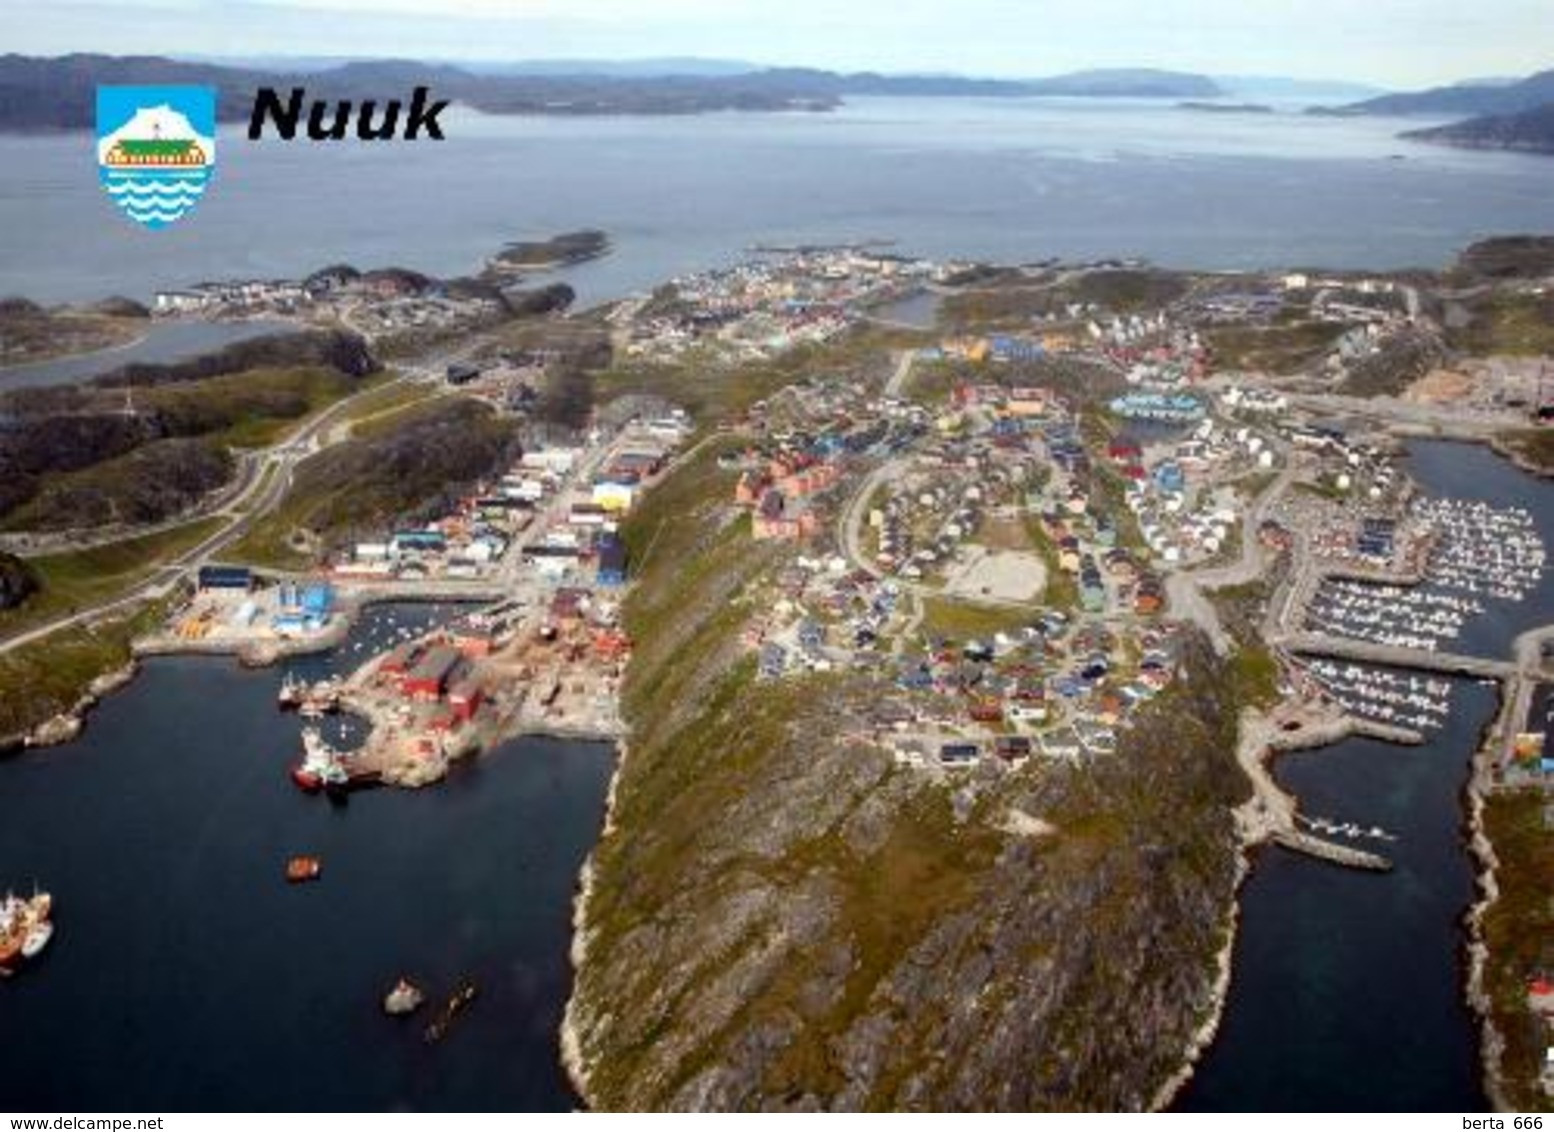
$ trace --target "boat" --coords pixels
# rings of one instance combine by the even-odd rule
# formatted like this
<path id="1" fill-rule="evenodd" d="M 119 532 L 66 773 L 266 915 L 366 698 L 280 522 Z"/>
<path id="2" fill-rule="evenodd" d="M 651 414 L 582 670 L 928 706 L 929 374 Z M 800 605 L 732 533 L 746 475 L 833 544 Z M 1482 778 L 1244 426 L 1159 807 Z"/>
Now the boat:
<path id="1" fill-rule="evenodd" d="M 294 782 L 305 792 L 315 793 L 325 786 L 327 777 L 331 774 L 339 756 L 324 742 L 317 729 L 309 728 L 303 731 L 303 759 L 293 767 L 291 774 Z"/>
<path id="2" fill-rule="evenodd" d="M 435 1020 L 429 1024 L 424 1032 L 424 1039 L 428 1044 L 438 1042 L 445 1036 L 453 1021 L 475 998 L 477 989 L 473 981 L 466 979 L 459 986 L 444 1005 Z"/>
<path id="3" fill-rule="evenodd" d="M 288 882 L 294 884 L 317 880 L 321 875 L 322 863 L 318 857 L 309 855 L 298 855 L 289 859 L 286 868 L 286 878 Z"/>
<path id="4" fill-rule="evenodd" d="M 298 787 L 308 793 L 327 792 L 332 798 L 341 799 L 349 792 L 378 784 L 381 780 L 381 771 L 358 766 L 353 757 L 337 751 L 324 741 L 317 729 L 309 728 L 303 731 L 304 756 L 292 769 L 291 776 Z"/>
<path id="5" fill-rule="evenodd" d="M 306 690 L 306 683 L 288 673 L 282 682 L 277 695 L 277 704 L 280 710 L 284 711 L 295 710 L 301 706 L 303 696 Z"/>
<path id="6" fill-rule="evenodd" d="M 425 996 L 423 991 L 407 979 L 402 976 L 384 998 L 383 1008 L 386 1013 L 392 1016 L 403 1016 L 414 1012 L 424 1002 Z"/>
<path id="7" fill-rule="evenodd" d="M 30 960 L 36 958 L 45 948 L 52 939 L 54 928 L 52 922 L 48 920 L 42 920 L 32 926 L 27 932 L 21 946 L 21 957 Z"/>
<path id="8" fill-rule="evenodd" d="M 0 975 L 9 976 L 15 973 L 21 963 L 35 959 L 45 950 L 53 936 L 54 926 L 51 921 L 52 899 L 49 893 L 36 890 L 30 899 L 19 898 L 9 892 L 0 903 Z"/>

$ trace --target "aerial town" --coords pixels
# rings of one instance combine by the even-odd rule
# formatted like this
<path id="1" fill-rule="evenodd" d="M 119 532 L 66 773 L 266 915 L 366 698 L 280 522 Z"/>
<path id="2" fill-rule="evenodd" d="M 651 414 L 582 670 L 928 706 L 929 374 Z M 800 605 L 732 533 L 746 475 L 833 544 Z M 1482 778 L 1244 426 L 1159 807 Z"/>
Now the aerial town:
<path id="1" fill-rule="evenodd" d="M 1325 397 L 1419 329 L 1416 293 L 1390 280 L 1286 274 L 1197 291 L 1159 309 L 1118 312 L 1097 301 L 1058 301 L 1020 326 L 942 334 L 912 326 L 888 381 L 809 377 L 754 405 L 719 438 L 719 467 L 734 477 L 727 504 L 755 540 L 793 544 L 743 635 L 763 681 L 836 671 L 865 672 L 881 686 L 862 729 L 901 763 L 936 773 L 1035 760 L 1106 758 L 1138 709 L 1172 683 L 1177 633 L 1194 620 L 1225 650 L 1231 638 L 1204 592 L 1237 584 L 1267 588 L 1267 619 L 1256 639 L 1271 651 L 1286 721 L 1337 723 L 1407 740 L 1437 725 L 1448 708 L 1442 679 L 1355 666 L 1445 651 L 1486 601 L 1516 603 L 1543 577 L 1545 548 L 1527 513 L 1418 497 L 1398 465 L 1399 445 L 1383 428 L 1336 428 Z M 620 624 L 620 594 L 631 572 L 618 525 L 698 427 L 681 408 L 659 405 L 570 445 L 538 446 L 440 520 L 353 543 L 311 577 L 262 579 L 247 567 L 206 565 L 194 596 L 142 651 L 229 651 L 261 664 L 336 643 L 362 604 L 406 597 L 489 603 L 424 637 L 405 641 L 328 686 L 284 683 L 281 701 L 308 719 L 343 710 L 372 722 L 364 749 L 343 755 L 307 729 L 297 779 L 312 786 L 339 776 L 417 786 L 441 778 L 452 760 L 518 731 L 619 735 L 615 695 L 631 643 Z M 606 312 L 617 347 L 637 364 L 735 367 L 889 321 L 893 303 L 941 294 L 964 268 L 855 247 L 764 251 L 735 266 L 681 279 Z M 301 282 L 218 283 L 157 296 L 158 313 L 212 316 L 299 315 L 375 331 L 480 321 L 486 302 L 407 272 L 330 269 Z M 1320 360 L 1316 384 L 1274 386 L 1223 364 L 1209 344 L 1216 327 L 1265 327 L 1291 315 L 1347 328 Z M 1448 394 L 1487 421 L 1543 408 L 1540 373 L 1464 376 Z M 448 364 L 446 382 L 520 412 L 546 378 L 540 363 Z M 1495 769 L 1498 777 L 1542 774 L 1542 742 L 1524 728 Z M 1030 268 L 1044 282 L 1118 267 Z"/>
<path id="2" fill-rule="evenodd" d="M 1548 579 L 1546 534 L 1531 509 L 1422 492 L 1409 472 L 1407 439 L 1438 434 L 1473 439 L 1554 419 L 1554 394 L 1542 365 L 1465 358 L 1448 370 L 1426 347 L 1435 327 L 1416 288 L 1389 278 L 1301 274 L 1197 277 L 1157 301 L 1110 297 L 1095 281 L 1154 277 L 1140 264 L 1043 264 L 1006 270 L 991 287 L 973 265 L 934 263 L 861 247 L 758 250 L 734 266 L 685 277 L 587 316 L 611 356 L 582 427 L 528 430 L 521 452 L 432 515 L 330 542 L 312 568 L 289 570 L 223 555 L 204 557 L 157 627 L 135 641 L 136 654 L 221 654 L 277 670 L 276 708 L 296 718 L 296 746 L 285 771 L 300 792 L 340 799 L 362 787 L 426 787 L 516 735 L 625 739 L 632 587 L 661 534 L 628 536 L 631 520 L 678 471 L 705 461 L 712 527 L 763 563 L 729 613 L 755 687 L 779 694 L 836 679 L 861 692 L 833 738 L 881 751 L 898 773 L 971 799 L 995 784 L 1124 759 L 1138 721 L 1180 684 L 1188 642 L 1200 638 L 1243 679 L 1257 722 L 1243 726 L 1237 758 L 1254 791 L 1235 816 L 1244 845 L 1274 843 L 1338 866 L 1386 872 L 1394 833 L 1379 824 L 1307 810 L 1268 771 L 1272 754 L 1354 735 L 1419 746 L 1448 723 L 1455 679 L 1470 677 L 1503 687 L 1503 708 L 1480 753 L 1476 780 L 1486 794 L 1554 783 L 1554 752 L 1547 749 L 1554 636 L 1523 633 L 1512 657 L 1485 656 L 1473 633 L 1486 618 L 1516 619 Z M 405 273 L 334 268 L 299 283 L 214 283 L 157 296 L 158 318 L 288 318 L 355 331 L 377 344 L 427 330 L 436 348 L 402 364 L 408 384 L 526 422 L 559 380 L 561 349 L 505 341 L 490 293 Z M 690 374 L 715 388 L 801 357 L 801 371 L 719 414 L 694 412 L 675 398 Z M 366 608 L 428 602 L 449 610 L 428 628 L 401 628 L 369 647 L 351 635 Z M 1528 1008 L 1554 1050 L 1554 967 L 1527 970 Z M 1299 372 L 1272 380 L 1257 350 L 1292 336 L 1301 327 Z M 345 649 L 331 676 L 304 675 L 296 658 Z"/>

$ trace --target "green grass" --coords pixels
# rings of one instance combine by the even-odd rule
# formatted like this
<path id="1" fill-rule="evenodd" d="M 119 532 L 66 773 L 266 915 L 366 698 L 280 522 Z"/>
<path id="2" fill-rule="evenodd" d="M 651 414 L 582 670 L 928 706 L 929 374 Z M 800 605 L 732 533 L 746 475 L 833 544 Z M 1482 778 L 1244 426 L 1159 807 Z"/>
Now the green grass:
<path id="1" fill-rule="evenodd" d="M 429 413 L 434 412 L 438 404 L 450 395 L 437 391 L 417 397 L 401 399 L 394 403 L 383 406 L 374 411 L 351 415 L 351 437 L 356 440 L 368 440 L 389 436 L 409 425 L 425 419 Z"/>
<path id="2" fill-rule="evenodd" d="M 1205 336 L 1219 368 L 1286 375 L 1296 373 L 1320 362 L 1350 326 L 1320 321 L 1278 322 L 1268 325 L 1235 325 L 1207 328 Z"/>
<path id="3" fill-rule="evenodd" d="M 1228 665 L 1227 680 L 1238 703 L 1266 709 L 1276 704 L 1280 700 L 1279 691 L 1280 669 L 1274 656 L 1265 646 L 1245 644 L 1235 654 Z"/>
<path id="4" fill-rule="evenodd" d="M 1546 827 L 1543 815 L 1549 796 L 1539 789 L 1493 792 L 1486 801 L 1485 829 L 1498 861 L 1495 874 L 1499 892 L 1483 919 L 1484 942 L 1489 950 L 1484 985 L 1490 1000 L 1490 1018 L 1505 1044 L 1501 1064 L 1506 1099 L 1514 1112 L 1551 1111 L 1551 1101 L 1538 1084 L 1545 1046 L 1550 1043 L 1545 1027 L 1535 1019 L 1526 1002 L 1526 984 L 1535 973 L 1554 974 L 1548 941 L 1554 934 L 1554 829 Z"/>
<path id="5" fill-rule="evenodd" d="M 41 582 L 38 591 L 20 606 L 0 613 L 0 634 L 13 634 L 120 595 L 149 578 L 157 569 L 203 541 L 222 525 L 223 519 L 212 517 L 149 535 L 79 551 L 38 556 L 27 560 Z"/>
<path id="6" fill-rule="evenodd" d="M 158 625 L 167 613 L 164 605 L 155 602 L 128 616 L 90 626 L 74 627 L 10 652 L 0 653 L 0 737 L 17 736 L 72 708 L 95 679 L 128 663 L 131 641 Z"/>
<path id="7" fill-rule="evenodd" d="M 1469 303 L 1471 321 L 1463 328 L 1449 332 L 1448 339 L 1453 347 L 1478 355 L 1498 354 L 1531 357 L 1554 354 L 1554 295 L 1529 295 L 1510 293 L 1495 293 L 1487 298 Z"/>
<path id="8" fill-rule="evenodd" d="M 1043 600 L 1044 605 L 1070 614 L 1079 608 L 1080 601 L 1078 581 L 1075 576 L 1060 569 L 1057 548 L 1043 527 L 1039 515 L 1026 517 L 1026 530 L 1046 568 L 1046 584 Z"/>
<path id="9" fill-rule="evenodd" d="M 1541 428 L 1502 433 L 1498 439 L 1500 444 L 1546 474 L 1554 474 L 1554 428 Z"/>
<path id="10" fill-rule="evenodd" d="M 1031 623 L 1036 615 L 1034 610 L 1024 610 L 1007 607 L 982 606 L 948 597 L 924 597 L 924 611 L 921 632 L 929 636 L 940 636 L 959 641 L 990 637 L 995 633 L 1015 630 Z"/>
<path id="11" fill-rule="evenodd" d="M 338 418 L 340 422 L 354 425 L 366 419 L 408 407 L 442 393 L 441 388 L 405 381 L 386 383 L 360 397 Z"/>
<path id="12" fill-rule="evenodd" d="M 385 380 L 381 377 L 357 379 L 325 367 L 295 367 L 280 369 L 256 369 L 195 382 L 171 384 L 137 392 L 137 407 L 155 410 L 176 423 L 175 429 L 185 435 L 200 435 L 217 444 L 235 448 L 263 448 L 277 443 L 307 418 L 351 394 Z"/>

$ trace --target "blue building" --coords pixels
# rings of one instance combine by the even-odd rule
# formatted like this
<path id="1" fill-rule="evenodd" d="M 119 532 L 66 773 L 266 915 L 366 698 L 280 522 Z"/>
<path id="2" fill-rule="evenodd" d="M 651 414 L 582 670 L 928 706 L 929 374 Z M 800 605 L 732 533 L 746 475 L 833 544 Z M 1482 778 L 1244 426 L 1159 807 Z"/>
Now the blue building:
<path id="1" fill-rule="evenodd" d="M 394 546 L 400 551 L 409 550 L 445 553 L 447 545 L 446 537 L 439 531 L 420 530 L 399 532 L 394 535 L 392 541 Z"/>
<path id="2" fill-rule="evenodd" d="M 333 599 L 333 589 L 328 583 L 315 583 L 309 585 L 302 594 L 301 607 L 305 616 L 326 621 L 332 611 Z"/>
<path id="3" fill-rule="evenodd" d="M 200 568 L 197 577 L 198 588 L 202 590 L 215 589 L 235 589 L 247 591 L 253 587 L 253 574 L 251 569 L 247 567 L 208 565 Z"/>
<path id="4" fill-rule="evenodd" d="M 596 572 L 596 583 L 601 586 L 614 588 L 624 585 L 627 577 L 628 557 L 625 545 L 617 538 L 612 537 L 605 540 L 599 545 Z"/>
<path id="5" fill-rule="evenodd" d="M 1185 485 L 1185 476 L 1182 467 L 1173 461 L 1167 461 L 1159 465 L 1154 473 L 1154 478 L 1158 487 L 1165 491 L 1178 492 L 1182 490 Z"/>

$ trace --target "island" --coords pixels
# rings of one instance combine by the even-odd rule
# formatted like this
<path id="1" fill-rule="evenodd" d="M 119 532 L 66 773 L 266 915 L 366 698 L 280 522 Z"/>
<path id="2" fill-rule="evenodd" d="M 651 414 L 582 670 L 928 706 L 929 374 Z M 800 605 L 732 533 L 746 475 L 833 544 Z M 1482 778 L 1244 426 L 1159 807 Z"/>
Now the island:
<path id="1" fill-rule="evenodd" d="M 1183 101 L 1176 104 L 1178 109 L 1207 113 L 1236 114 L 1271 114 L 1275 112 L 1272 106 L 1258 103 L 1235 103 L 1200 101 Z"/>
<path id="2" fill-rule="evenodd" d="M 1481 116 L 1448 125 L 1405 132 L 1401 136 L 1410 140 L 1430 142 L 1464 148 L 1505 150 L 1541 154 L 1554 154 L 1554 100 L 1545 105 L 1511 114 Z"/>
<path id="3" fill-rule="evenodd" d="M 608 253 L 610 244 L 608 234 L 596 230 L 583 230 L 561 234 L 542 241 L 518 241 L 505 245 L 488 263 L 488 270 L 496 275 L 548 270 L 568 266 L 598 258 Z"/>
<path id="4" fill-rule="evenodd" d="M 64 307 L 49 309 L 24 297 L 0 298 L 0 376 L 5 367 L 74 354 L 92 352 L 130 344 L 143 334 L 149 313 L 144 306 L 125 299 L 111 299 L 83 308 Z"/>

